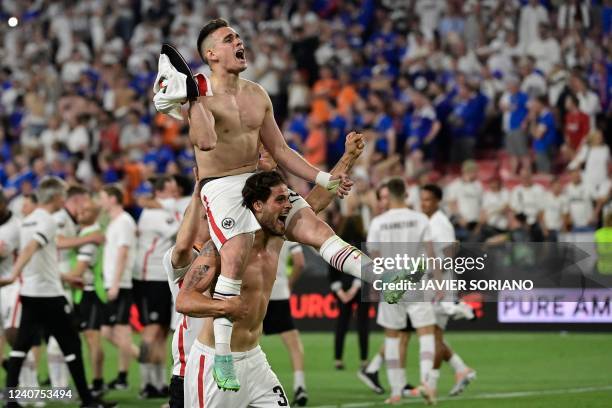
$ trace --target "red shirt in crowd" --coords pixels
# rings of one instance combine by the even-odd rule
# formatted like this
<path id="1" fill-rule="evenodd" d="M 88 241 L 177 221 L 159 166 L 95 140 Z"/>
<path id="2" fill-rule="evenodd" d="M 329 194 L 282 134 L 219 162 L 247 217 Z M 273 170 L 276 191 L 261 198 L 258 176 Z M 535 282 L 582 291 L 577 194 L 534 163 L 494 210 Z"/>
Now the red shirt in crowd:
<path id="1" fill-rule="evenodd" d="M 573 150 L 577 150 L 583 140 L 590 130 L 590 120 L 588 115 L 580 111 L 573 112 L 567 112 L 565 119 L 564 134 L 566 142 Z"/>

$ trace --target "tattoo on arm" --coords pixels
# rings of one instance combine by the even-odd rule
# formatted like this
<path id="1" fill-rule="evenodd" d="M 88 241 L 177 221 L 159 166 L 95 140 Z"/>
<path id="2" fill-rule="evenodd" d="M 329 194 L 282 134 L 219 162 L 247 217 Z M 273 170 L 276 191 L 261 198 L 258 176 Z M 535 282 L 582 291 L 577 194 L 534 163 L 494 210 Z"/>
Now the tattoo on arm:
<path id="1" fill-rule="evenodd" d="M 205 243 L 200 252 L 201 257 L 202 256 L 207 256 L 216 255 L 216 250 L 215 246 L 213 242 L 209 240 Z"/>
<path id="2" fill-rule="evenodd" d="M 209 269 L 209 265 L 202 264 L 194 267 L 191 272 L 192 272 L 190 279 L 186 282 L 185 289 L 194 289 L 198 284 L 207 274 Z"/>

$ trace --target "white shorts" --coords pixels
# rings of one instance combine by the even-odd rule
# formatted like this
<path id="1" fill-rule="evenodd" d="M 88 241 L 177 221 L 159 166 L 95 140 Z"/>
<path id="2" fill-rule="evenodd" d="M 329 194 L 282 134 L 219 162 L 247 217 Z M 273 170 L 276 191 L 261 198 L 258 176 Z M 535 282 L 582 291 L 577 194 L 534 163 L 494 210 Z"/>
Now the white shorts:
<path id="1" fill-rule="evenodd" d="M 241 386 L 239 392 L 223 391 L 218 388 L 213 378 L 212 370 L 214 359 L 214 349 L 205 346 L 196 340 L 193 345 L 189 356 L 184 383 L 184 408 L 244 408 L 248 407 L 267 408 L 289 407 L 289 401 L 278 379 L 268 363 L 265 355 L 259 346 L 247 352 L 233 353 L 236 373 Z"/>
<path id="2" fill-rule="evenodd" d="M 378 309 L 377 324 L 386 329 L 399 330 L 406 328 L 407 324 L 406 315 L 409 317 L 413 328 L 417 329 L 422 327 L 431 326 L 436 324 L 436 319 L 432 303 L 426 302 L 400 302 L 396 304 L 391 304 L 384 302 L 380 302 Z"/>
<path id="3" fill-rule="evenodd" d="M 445 330 L 449 319 L 449 315 L 446 312 L 442 307 L 441 305 L 437 304 L 435 305 L 434 306 L 434 310 L 435 314 L 436 324 L 440 329 Z"/>
<path id="4" fill-rule="evenodd" d="M 173 360 L 173 367 L 172 374 L 177 376 L 184 377 L 186 370 L 187 362 L 191 349 L 199 334 L 204 323 L 204 319 L 188 317 L 182 314 L 174 313 L 179 315 L 178 326 L 174 332 L 171 345 Z"/>
<path id="5" fill-rule="evenodd" d="M 19 294 L 21 285 L 18 281 L 4 287 L 0 288 L 0 306 L 3 326 L 5 329 L 12 328 L 18 328 L 20 324 L 22 307 Z"/>
<path id="6" fill-rule="evenodd" d="M 225 242 L 235 236 L 240 234 L 254 232 L 262 228 L 250 209 L 242 205 L 243 201 L 242 190 L 247 179 L 255 173 L 246 173 L 239 175 L 222 177 L 208 182 L 201 189 L 201 199 L 207 210 L 208 221 L 211 237 L 217 249 L 220 250 Z M 310 207 L 304 199 L 298 194 L 289 189 L 289 200 L 292 205 L 285 224 L 288 225 L 292 217 L 302 208 Z"/>
<path id="7" fill-rule="evenodd" d="M 255 173 L 246 173 L 238 175 L 223 177 L 209 181 L 202 187 L 201 194 L 201 199 L 207 211 L 208 222 L 211 238 L 219 251 L 226 241 L 239 234 L 255 232 L 261 228 L 257 220 L 251 210 L 243 205 L 242 190 L 247 179 Z"/>

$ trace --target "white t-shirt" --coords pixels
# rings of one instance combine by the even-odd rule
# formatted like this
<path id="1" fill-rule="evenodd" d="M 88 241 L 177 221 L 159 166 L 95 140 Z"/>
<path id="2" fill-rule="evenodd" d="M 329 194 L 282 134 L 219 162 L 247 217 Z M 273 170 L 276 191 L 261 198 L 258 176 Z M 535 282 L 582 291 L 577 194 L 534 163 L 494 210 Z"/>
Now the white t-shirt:
<path id="1" fill-rule="evenodd" d="M 20 250 L 23 250 L 32 240 L 36 240 L 40 245 L 39 249 L 35 252 L 30 260 L 24 268 L 22 274 L 22 285 L 20 293 L 24 296 L 39 297 L 50 297 L 63 296 L 64 292 L 61 282 L 57 259 L 57 249 L 55 241 L 57 227 L 53 217 L 49 212 L 41 208 L 38 208 L 23 220 L 20 231 Z"/>
<path id="2" fill-rule="evenodd" d="M 586 184 L 582 182 L 578 185 L 571 183 L 566 186 L 564 190 L 564 194 L 567 200 L 568 210 L 573 227 L 583 227 L 588 225 L 593 215 L 593 208 L 594 192 Z"/>
<path id="3" fill-rule="evenodd" d="M 429 218 L 429 225 L 431 232 L 431 239 L 433 243 L 436 256 L 444 256 L 442 251 L 456 240 L 455 231 L 453 226 L 448 217 L 440 210 L 438 210 Z"/>
<path id="4" fill-rule="evenodd" d="M 290 297 L 290 291 L 288 281 L 288 272 L 292 267 L 291 263 L 293 254 L 299 254 L 303 252 L 301 245 L 297 243 L 289 241 L 285 241 L 279 254 L 279 258 L 277 268 L 277 275 L 271 293 L 270 300 L 288 300 Z"/>
<path id="5" fill-rule="evenodd" d="M 165 253 L 174 245 L 175 239 L 179 226 L 179 222 L 176 215 L 163 209 L 146 209 L 142 211 L 138 224 L 138 240 L 136 262 L 136 266 L 134 270 L 134 279 L 146 281 L 167 281 L 167 275 L 162 264 L 162 260 Z"/>
<path id="6" fill-rule="evenodd" d="M 78 236 L 78 225 L 74 219 L 65 208 L 63 208 L 52 214 L 57 226 L 57 236 L 62 236 L 70 238 Z M 69 258 L 71 249 L 58 250 L 58 253 L 60 273 L 68 273 L 70 270 L 70 260 Z"/>
<path id="7" fill-rule="evenodd" d="M 608 164 L 610 160 L 610 150 L 607 145 L 593 146 L 588 146 L 587 144 L 583 144 L 580 148 L 576 156 L 568 166 L 571 169 L 575 169 L 584 163 L 584 170 L 582 174 L 582 180 L 595 189 L 600 184 L 608 180 Z"/>
<path id="8" fill-rule="evenodd" d="M 498 229 L 503 230 L 507 229 L 508 225 L 507 217 L 504 210 L 509 203 L 510 199 L 510 193 L 505 189 L 501 189 L 498 191 L 486 191 L 483 196 L 482 207 L 487 215 L 487 225 L 491 226 Z"/>
<path id="9" fill-rule="evenodd" d="M 478 181 L 467 182 L 462 179 L 457 179 L 448 186 L 447 191 L 447 201 L 456 201 L 457 203 L 459 215 L 467 222 L 475 222 L 479 220 L 480 211 L 483 197 L 483 188 L 480 182 Z"/>
<path id="10" fill-rule="evenodd" d="M 94 290 L 94 274 L 93 269 L 97 261 L 102 261 L 98 259 L 98 251 L 99 245 L 94 243 L 89 243 L 79 247 L 77 254 L 77 261 L 87 262 L 87 269 L 84 271 L 83 276 L 84 290 L 89 291 Z M 84 236 L 101 231 L 99 224 L 95 223 L 86 227 L 85 227 L 80 231 L 79 236 Z"/>
<path id="11" fill-rule="evenodd" d="M 177 313 L 173 306 L 174 313 L 179 317 L 175 316 L 178 323 L 177 327 L 173 334 L 172 343 L 173 366 L 172 375 L 185 376 L 186 363 L 190 350 L 202 327 L 204 319 L 190 317 Z M 188 265 L 182 268 L 174 268 L 171 262 L 174 245 L 164 253 L 162 263 L 165 270 L 172 295 L 173 304 L 176 304 L 176 300 L 182 280 L 190 268 L 191 264 L 198 254 L 194 249 L 192 252 L 192 260 Z"/>
<path id="12" fill-rule="evenodd" d="M 382 257 L 393 257 L 398 254 L 416 257 L 422 255 L 424 251 L 422 246 L 418 245 L 412 245 L 406 246 L 405 243 L 419 243 L 432 241 L 431 230 L 429 224 L 429 219 L 422 213 L 406 208 L 401 208 L 397 209 L 391 209 L 381 214 L 373 219 L 368 231 L 367 244 L 369 250 L 378 252 Z"/>
<path id="13" fill-rule="evenodd" d="M 568 207 L 567 197 L 563 194 L 557 196 L 550 192 L 548 190 L 542 198 L 542 205 L 544 212 L 544 222 L 547 229 L 557 231 L 561 230 L 563 223 L 563 215 L 567 213 Z"/>
<path id="14" fill-rule="evenodd" d="M 542 209 L 542 198 L 545 192 L 544 188 L 538 184 L 533 184 L 528 187 L 521 185 L 516 186 L 512 191 L 510 195 L 510 208 L 516 213 L 522 213 L 526 215 L 528 224 L 534 224 L 537 220 L 538 215 Z"/>
<path id="15" fill-rule="evenodd" d="M 132 272 L 134 267 L 136 255 L 136 224 L 131 216 L 127 212 L 123 212 L 111 221 L 107 228 L 105 236 L 106 240 L 104 249 L 103 262 L 104 282 L 105 288 L 109 289 L 112 285 L 115 278 L 118 252 L 121 246 L 128 246 L 128 256 L 119 286 L 126 289 L 132 288 Z"/>
<path id="16" fill-rule="evenodd" d="M 9 218 L 0 225 L 0 241 L 5 248 L 6 256 L 0 258 L 0 278 L 8 278 L 12 272 L 12 269 L 15 257 L 19 244 L 19 238 L 20 234 L 19 229 L 20 227 L 18 217 L 11 213 Z"/>
<path id="17" fill-rule="evenodd" d="M 406 202 L 407 205 L 412 209 L 419 212 L 421 211 L 420 188 L 419 184 L 414 184 L 408 187 L 408 192 Z"/>

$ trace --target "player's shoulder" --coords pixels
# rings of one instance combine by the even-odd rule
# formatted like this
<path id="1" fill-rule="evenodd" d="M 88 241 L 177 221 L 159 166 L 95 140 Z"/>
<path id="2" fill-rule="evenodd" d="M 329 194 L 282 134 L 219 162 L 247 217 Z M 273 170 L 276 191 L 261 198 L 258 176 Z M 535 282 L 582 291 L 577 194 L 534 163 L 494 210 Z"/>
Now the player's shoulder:
<path id="1" fill-rule="evenodd" d="M 269 97 L 267 92 L 263 86 L 258 83 L 255 82 L 244 78 L 240 78 L 241 88 L 242 86 L 243 91 L 267 98 Z"/>

